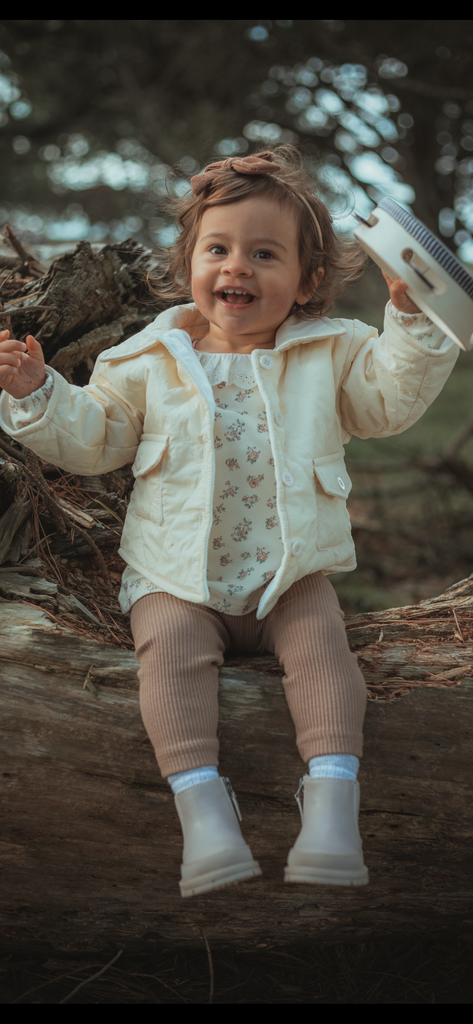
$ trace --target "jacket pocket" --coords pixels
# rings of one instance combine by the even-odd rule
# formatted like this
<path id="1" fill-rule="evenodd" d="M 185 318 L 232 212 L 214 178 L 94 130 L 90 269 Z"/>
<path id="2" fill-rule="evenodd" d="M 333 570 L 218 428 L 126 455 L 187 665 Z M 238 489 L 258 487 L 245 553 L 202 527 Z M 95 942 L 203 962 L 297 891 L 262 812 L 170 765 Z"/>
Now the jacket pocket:
<path id="1" fill-rule="evenodd" d="M 343 456 L 339 455 L 328 455 L 313 460 L 317 512 L 316 535 L 316 545 L 318 549 L 323 550 L 337 547 L 345 542 L 351 535 L 350 519 L 346 506 L 346 500 L 351 490 L 352 484 L 346 469 Z"/>
<path id="2" fill-rule="evenodd" d="M 136 480 L 134 488 L 135 511 L 137 515 L 161 525 L 163 521 L 163 492 L 162 479 L 166 454 L 170 439 L 170 435 L 150 434 L 142 434 L 132 469 Z"/>

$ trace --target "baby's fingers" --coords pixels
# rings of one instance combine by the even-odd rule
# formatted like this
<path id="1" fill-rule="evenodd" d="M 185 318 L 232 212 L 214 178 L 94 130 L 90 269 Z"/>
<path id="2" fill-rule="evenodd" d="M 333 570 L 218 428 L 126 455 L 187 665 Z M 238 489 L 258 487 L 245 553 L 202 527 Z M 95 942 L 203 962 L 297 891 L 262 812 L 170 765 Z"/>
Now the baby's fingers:
<path id="1" fill-rule="evenodd" d="M 44 362 L 44 358 L 42 349 L 41 344 L 31 335 L 26 336 L 26 346 L 29 354 L 31 358 Z"/>
<path id="2" fill-rule="evenodd" d="M 7 353 L 11 353 L 15 352 L 18 356 L 26 351 L 26 347 L 25 343 L 12 339 L 7 338 L 7 339 L 2 341 L 1 335 L 0 337 L 0 360 L 3 360 L 3 356 Z"/>
<path id="3" fill-rule="evenodd" d="M 10 365 L 4 364 L 6 365 L 0 365 L 0 387 L 5 389 L 9 387 L 18 372 L 18 368 Z"/>
<path id="4" fill-rule="evenodd" d="M 3 366 L 7 366 L 10 368 L 20 368 L 21 364 L 21 360 L 22 350 L 16 350 L 0 349 L 0 370 Z"/>
<path id="5" fill-rule="evenodd" d="M 409 297 L 406 293 L 408 286 L 406 282 L 402 279 L 398 279 L 389 285 L 390 297 L 392 303 L 400 312 L 416 314 L 420 312 L 419 308 Z"/>

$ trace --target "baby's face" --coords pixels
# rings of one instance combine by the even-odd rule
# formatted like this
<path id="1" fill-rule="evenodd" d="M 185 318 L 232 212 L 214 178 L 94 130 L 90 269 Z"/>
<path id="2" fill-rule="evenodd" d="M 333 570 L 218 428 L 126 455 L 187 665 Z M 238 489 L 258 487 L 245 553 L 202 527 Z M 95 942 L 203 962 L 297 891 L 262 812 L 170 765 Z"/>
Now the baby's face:
<path id="1" fill-rule="evenodd" d="M 275 200 L 262 197 L 252 197 L 235 203 L 209 208 L 204 212 L 192 259 L 192 292 L 195 303 L 203 315 L 222 332 L 233 335 L 257 335 L 276 331 L 288 314 L 295 301 L 303 303 L 307 298 L 300 290 L 301 269 L 298 252 L 298 226 L 296 216 L 290 206 L 281 205 Z"/>

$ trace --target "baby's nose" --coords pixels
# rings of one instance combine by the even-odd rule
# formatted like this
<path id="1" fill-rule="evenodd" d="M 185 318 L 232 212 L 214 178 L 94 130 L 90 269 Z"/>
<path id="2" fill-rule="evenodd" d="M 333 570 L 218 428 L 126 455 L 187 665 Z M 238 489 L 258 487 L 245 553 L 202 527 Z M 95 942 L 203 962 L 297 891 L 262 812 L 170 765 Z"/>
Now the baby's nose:
<path id="1" fill-rule="evenodd" d="M 223 272 L 228 274 L 234 277 L 247 276 L 252 273 L 251 267 L 249 263 L 244 257 L 238 256 L 230 256 L 225 262 L 223 268 Z"/>

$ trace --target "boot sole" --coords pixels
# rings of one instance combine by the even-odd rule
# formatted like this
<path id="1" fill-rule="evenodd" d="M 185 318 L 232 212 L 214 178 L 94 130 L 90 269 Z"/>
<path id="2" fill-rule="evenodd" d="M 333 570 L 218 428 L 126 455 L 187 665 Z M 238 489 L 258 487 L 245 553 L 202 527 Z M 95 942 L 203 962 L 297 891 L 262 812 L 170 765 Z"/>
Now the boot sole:
<path id="1" fill-rule="evenodd" d="M 369 874 L 367 868 L 355 873 L 347 871 L 302 867 L 285 868 L 284 881 L 287 883 L 310 884 L 336 885 L 343 886 L 359 886 L 369 884 Z"/>
<path id="2" fill-rule="evenodd" d="M 236 884 L 241 881 L 249 880 L 262 874 L 261 869 L 255 860 L 252 865 L 248 866 L 237 865 L 233 868 L 227 867 L 215 870 L 199 876 L 192 880 L 184 881 L 179 882 L 181 896 L 185 898 L 217 890 L 226 886 Z"/>

